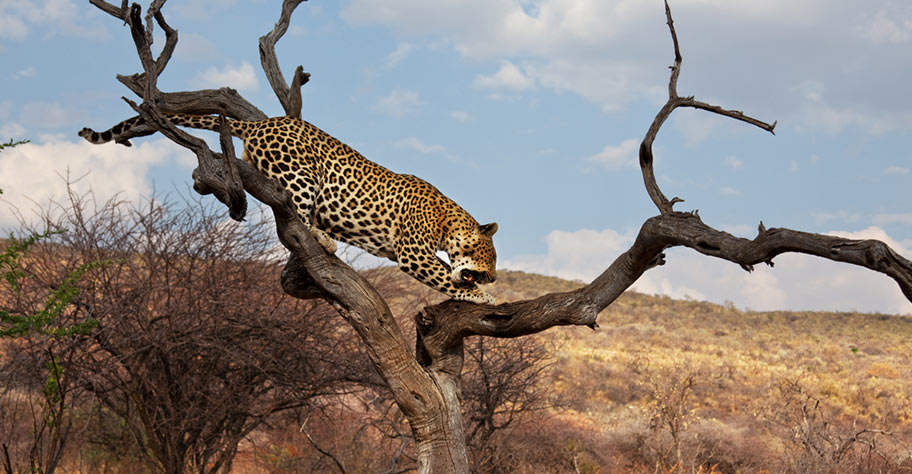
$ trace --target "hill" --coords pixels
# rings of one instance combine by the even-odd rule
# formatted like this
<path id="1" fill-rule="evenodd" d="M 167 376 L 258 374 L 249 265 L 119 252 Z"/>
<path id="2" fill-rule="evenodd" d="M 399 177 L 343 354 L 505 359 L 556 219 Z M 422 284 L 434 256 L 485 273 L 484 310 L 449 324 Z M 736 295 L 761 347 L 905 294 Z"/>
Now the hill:
<path id="1" fill-rule="evenodd" d="M 554 365 L 541 384 L 551 395 L 554 407 L 525 428 L 515 427 L 503 441 L 505 472 L 600 472 L 655 471 L 656 466 L 675 472 L 788 472 L 912 472 L 912 326 L 912 317 L 845 312 L 747 311 L 724 305 L 627 292 L 600 314 L 598 331 L 582 328 L 555 328 L 534 337 L 551 350 Z M 501 271 L 490 291 L 500 301 L 512 301 L 580 287 L 583 283 L 521 272 Z M 400 314 L 413 316 L 417 297 L 422 303 L 436 301 L 435 295 L 393 269 L 378 269 L 374 275 L 412 295 L 409 305 L 395 307 Z"/>
<path id="2" fill-rule="evenodd" d="M 507 341 L 487 339 L 489 355 L 510 354 L 535 367 L 533 382 L 495 407 L 493 418 L 501 425 L 484 444 L 471 447 L 478 472 L 541 473 L 658 473 L 912 473 L 912 318 L 880 314 L 817 312 L 754 312 L 723 305 L 627 292 L 599 315 L 600 328 L 558 327 L 534 336 Z M 323 472 L 336 468 L 325 453 L 331 453 L 353 472 L 382 471 L 399 452 L 401 464 L 408 467 L 407 426 L 380 388 L 318 398 L 314 406 L 280 414 L 246 436 L 230 472 Z M 408 336 L 414 338 L 411 319 L 421 307 L 445 298 L 390 266 L 362 271 L 387 300 Z M 96 448 L 84 450 L 98 436 L 110 436 L 107 424 L 84 431 L 63 463 L 76 472 L 110 469 L 120 472 L 147 472 L 142 463 L 122 459 L 133 447 L 111 454 Z M 514 271 L 499 271 L 498 282 L 487 289 L 500 301 L 513 301 L 578 288 L 584 283 Z M 346 359 L 356 360 L 352 331 L 344 324 L 328 333 L 326 346 L 337 346 Z M 477 364 L 469 360 L 463 375 L 466 407 L 475 395 L 470 387 L 479 377 Z M 541 397 L 534 409 L 521 410 L 524 394 Z M 332 321 L 331 308 L 322 308 L 310 321 Z M 76 411 L 80 417 L 97 411 L 88 401 Z M 279 269 L 247 262 L 267 274 L 276 276 Z M 267 282 L 269 298 L 278 297 L 280 289 Z M 119 443 L 130 447 L 132 439 L 120 433 Z M 468 351 L 477 349 L 478 338 L 466 342 Z"/>

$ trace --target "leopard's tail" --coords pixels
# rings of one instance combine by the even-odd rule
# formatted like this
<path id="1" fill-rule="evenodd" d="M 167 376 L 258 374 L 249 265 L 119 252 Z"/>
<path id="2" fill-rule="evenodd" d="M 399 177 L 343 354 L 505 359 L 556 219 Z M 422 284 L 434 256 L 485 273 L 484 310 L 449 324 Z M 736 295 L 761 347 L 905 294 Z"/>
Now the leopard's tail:
<path id="1" fill-rule="evenodd" d="M 155 132 L 147 126 L 141 117 L 135 116 L 119 123 L 104 132 L 97 132 L 89 128 L 84 128 L 77 134 L 93 144 L 100 144 L 112 141 L 128 146 L 132 146 L 128 138 L 149 135 Z M 176 125 L 206 130 L 219 131 L 219 117 L 214 115 L 166 114 L 166 118 Z M 252 122 L 228 119 L 231 129 L 231 134 L 240 138 L 244 139 L 252 128 Z"/>

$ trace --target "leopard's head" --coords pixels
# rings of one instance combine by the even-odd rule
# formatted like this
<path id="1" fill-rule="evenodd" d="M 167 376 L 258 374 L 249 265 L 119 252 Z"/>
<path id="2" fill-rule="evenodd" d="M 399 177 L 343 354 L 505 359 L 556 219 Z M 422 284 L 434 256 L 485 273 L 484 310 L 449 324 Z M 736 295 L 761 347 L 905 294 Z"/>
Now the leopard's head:
<path id="1" fill-rule="evenodd" d="M 496 254 L 492 238 L 498 228 L 496 222 L 482 225 L 472 225 L 454 232 L 450 237 L 452 244 L 448 252 L 451 264 L 451 280 L 461 285 L 469 285 L 493 283 L 496 279 Z"/>

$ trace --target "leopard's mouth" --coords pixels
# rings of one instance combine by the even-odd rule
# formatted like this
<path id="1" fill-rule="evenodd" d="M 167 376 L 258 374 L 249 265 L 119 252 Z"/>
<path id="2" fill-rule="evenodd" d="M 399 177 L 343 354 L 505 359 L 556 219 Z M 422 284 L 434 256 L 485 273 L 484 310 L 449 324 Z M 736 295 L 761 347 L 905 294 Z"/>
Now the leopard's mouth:
<path id="1" fill-rule="evenodd" d="M 463 269 L 460 273 L 460 277 L 463 282 L 470 284 L 484 284 L 493 283 L 496 278 L 492 276 L 487 272 L 481 272 L 467 269 Z"/>

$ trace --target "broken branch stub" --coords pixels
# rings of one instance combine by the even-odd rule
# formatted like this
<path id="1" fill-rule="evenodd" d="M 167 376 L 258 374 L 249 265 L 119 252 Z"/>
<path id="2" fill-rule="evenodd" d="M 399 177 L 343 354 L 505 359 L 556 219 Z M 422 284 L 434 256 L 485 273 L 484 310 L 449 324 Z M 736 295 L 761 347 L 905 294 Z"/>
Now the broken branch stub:
<path id="1" fill-rule="evenodd" d="M 274 92 L 284 109 L 286 116 L 301 118 L 302 101 L 300 88 L 309 81 L 310 74 L 303 72 L 303 66 L 298 66 L 295 70 L 291 86 L 289 87 L 281 71 L 275 51 L 275 45 L 285 34 L 289 26 L 292 14 L 299 4 L 307 0 L 284 0 L 279 21 L 275 25 L 272 31 L 259 38 L 259 49 L 262 68 Z"/>

